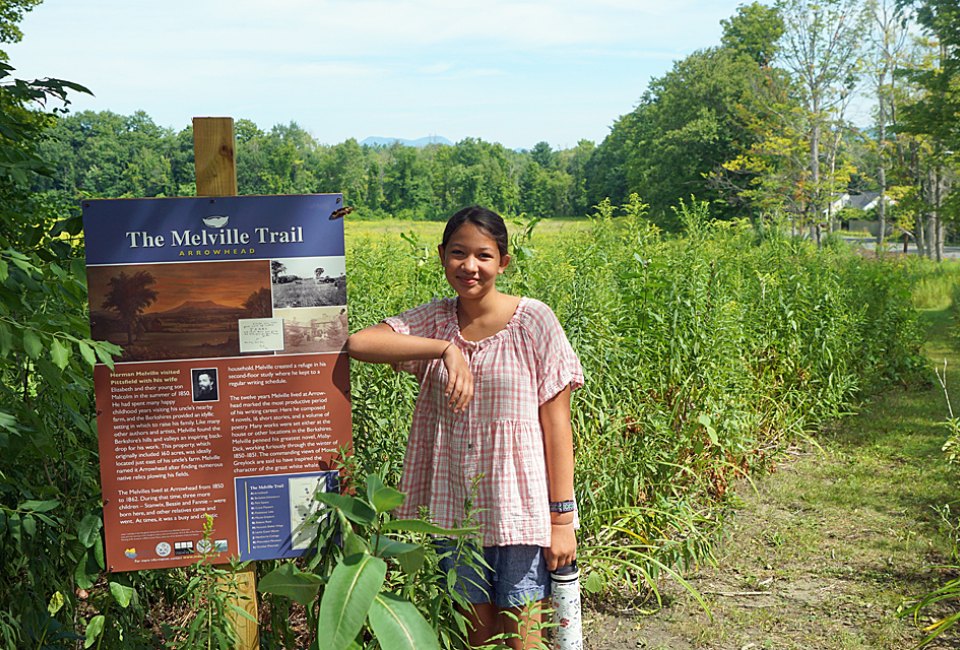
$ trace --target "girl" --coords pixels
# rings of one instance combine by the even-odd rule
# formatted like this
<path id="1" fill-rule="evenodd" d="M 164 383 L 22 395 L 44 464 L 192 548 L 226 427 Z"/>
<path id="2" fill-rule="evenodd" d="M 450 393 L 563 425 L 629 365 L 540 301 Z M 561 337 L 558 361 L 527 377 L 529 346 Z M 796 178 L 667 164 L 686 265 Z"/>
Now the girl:
<path id="1" fill-rule="evenodd" d="M 480 575 L 449 557 L 442 562 L 458 571 L 458 589 L 474 607 L 465 614 L 471 622 L 470 644 L 479 647 L 501 632 L 521 637 L 509 641 L 511 648 L 537 647 L 540 640 L 538 625 L 531 626 L 531 604 L 549 596 L 549 572 L 574 561 L 576 554 L 572 435 L 570 417 L 570 393 L 584 383 L 580 364 L 552 310 L 540 301 L 499 293 L 495 282 L 509 264 L 507 228 L 498 214 L 476 206 L 456 212 L 446 225 L 438 251 L 445 275 L 458 297 L 432 301 L 355 333 L 348 340 L 349 356 L 362 361 L 386 363 L 415 374 L 420 383 L 400 488 L 408 497 L 398 514 L 410 518 L 425 506 L 437 525 L 459 527 L 471 498 L 481 530 L 484 558 L 493 570 L 481 569 Z"/>

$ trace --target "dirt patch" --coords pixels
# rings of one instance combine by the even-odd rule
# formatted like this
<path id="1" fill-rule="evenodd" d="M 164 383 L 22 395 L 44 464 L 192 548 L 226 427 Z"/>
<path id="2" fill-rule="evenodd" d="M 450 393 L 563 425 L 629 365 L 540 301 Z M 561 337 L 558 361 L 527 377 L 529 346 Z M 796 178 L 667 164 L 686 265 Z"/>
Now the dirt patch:
<path id="1" fill-rule="evenodd" d="M 795 649 L 912 648 L 924 637 L 911 622 L 896 615 L 905 601 L 934 587 L 942 577 L 930 564 L 946 559 L 935 527 L 917 523 L 916 511 L 906 508 L 875 508 L 869 494 L 837 500 L 836 490 L 862 490 L 882 493 L 891 487 L 882 482 L 850 482 L 845 479 L 850 458 L 832 448 L 824 453 L 809 451 L 759 483 L 755 492 L 741 485 L 742 506 L 727 518 L 725 538 L 717 546 L 716 563 L 685 576 L 706 600 L 713 618 L 675 582 L 663 583 L 664 607 L 652 614 L 624 606 L 619 611 L 588 609 L 585 613 L 586 648 L 599 650 L 708 648 L 742 650 L 772 648 Z M 958 648 L 956 636 L 932 644 L 929 648 Z"/>

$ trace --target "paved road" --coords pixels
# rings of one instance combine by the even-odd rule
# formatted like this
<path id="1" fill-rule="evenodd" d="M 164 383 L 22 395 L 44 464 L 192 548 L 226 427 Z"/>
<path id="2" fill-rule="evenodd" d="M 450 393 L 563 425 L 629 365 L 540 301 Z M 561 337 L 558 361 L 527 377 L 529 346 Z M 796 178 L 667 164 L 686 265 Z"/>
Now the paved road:
<path id="1" fill-rule="evenodd" d="M 852 246 L 875 250 L 876 245 L 874 240 L 852 237 L 844 237 L 844 240 Z M 950 259 L 956 259 L 960 258 L 960 246 L 946 246 L 944 249 L 944 257 Z M 898 242 L 892 243 L 888 241 L 886 244 L 886 249 L 892 252 L 903 252 L 902 242 Z M 916 255 L 918 251 L 914 243 L 908 243 L 908 255 Z"/>

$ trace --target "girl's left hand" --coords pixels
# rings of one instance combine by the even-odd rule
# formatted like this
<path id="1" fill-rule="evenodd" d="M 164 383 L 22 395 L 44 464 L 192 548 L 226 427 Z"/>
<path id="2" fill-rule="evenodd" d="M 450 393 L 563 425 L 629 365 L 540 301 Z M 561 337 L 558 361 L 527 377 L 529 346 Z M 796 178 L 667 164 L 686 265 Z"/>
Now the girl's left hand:
<path id="1" fill-rule="evenodd" d="M 474 379 L 468 363 L 463 354 L 457 346 L 451 343 L 444 350 L 441 358 L 448 372 L 448 381 L 444 390 L 445 397 L 447 398 L 449 407 L 456 413 L 463 412 L 472 399 L 474 392 Z"/>
<path id="2" fill-rule="evenodd" d="M 552 572 L 560 567 L 570 565 L 576 558 L 576 551 L 577 545 L 574 527 L 571 522 L 566 524 L 552 524 L 551 539 L 550 547 L 544 549 L 544 555 L 548 570 Z"/>

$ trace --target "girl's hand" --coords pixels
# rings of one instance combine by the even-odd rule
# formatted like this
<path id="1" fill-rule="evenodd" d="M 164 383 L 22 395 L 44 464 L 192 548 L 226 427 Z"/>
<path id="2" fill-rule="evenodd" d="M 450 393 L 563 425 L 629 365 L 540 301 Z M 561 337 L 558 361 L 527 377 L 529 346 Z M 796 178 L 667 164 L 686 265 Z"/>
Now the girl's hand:
<path id="1" fill-rule="evenodd" d="M 467 361 L 463 354 L 455 344 L 450 344 L 444 351 L 442 355 L 442 361 L 448 373 L 448 381 L 444 393 L 452 410 L 457 413 L 464 411 L 474 395 L 474 380 Z"/>
<path id="2" fill-rule="evenodd" d="M 576 551 L 577 545 L 574 527 L 572 522 L 561 524 L 552 524 L 551 541 L 550 547 L 544 549 L 544 555 L 548 570 L 552 572 L 560 567 L 570 565 L 576 558 Z"/>

